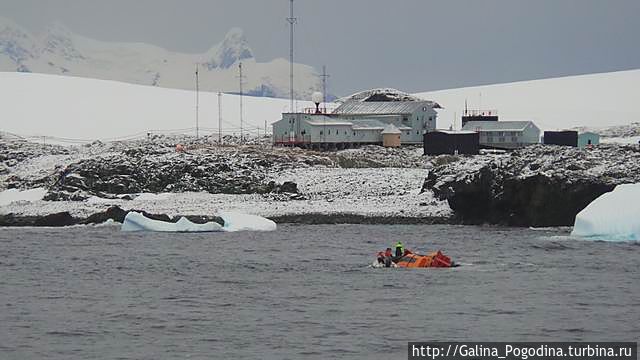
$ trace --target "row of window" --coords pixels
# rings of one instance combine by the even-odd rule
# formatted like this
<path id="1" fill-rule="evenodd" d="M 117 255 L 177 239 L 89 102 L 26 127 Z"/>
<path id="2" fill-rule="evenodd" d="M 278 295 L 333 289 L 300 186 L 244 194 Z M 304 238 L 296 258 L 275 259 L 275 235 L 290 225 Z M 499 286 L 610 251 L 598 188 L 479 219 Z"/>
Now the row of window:
<path id="1" fill-rule="evenodd" d="M 503 132 L 505 131 L 482 131 L 480 136 L 490 136 L 501 137 L 518 136 L 522 136 L 524 132 L 509 131 Z"/>
<path id="2" fill-rule="evenodd" d="M 339 135 L 339 130 L 334 130 L 333 133 L 335 135 Z M 409 131 L 405 131 L 406 136 L 410 136 L 411 134 L 411 132 Z M 332 133 L 331 129 L 327 130 L 327 135 L 331 135 Z M 306 135 L 306 130 L 301 131 L 301 135 Z M 283 135 L 287 136 L 289 133 L 288 131 L 284 131 Z M 320 130 L 319 135 L 323 135 L 324 134 L 323 130 Z M 415 135 L 419 135 L 421 131 L 417 130 Z M 344 135 L 348 135 L 348 131 L 344 131 Z M 356 136 L 356 132 L 354 130 L 352 136 Z"/>
<path id="3" fill-rule="evenodd" d="M 408 122 L 409 120 L 410 119 L 406 116 L 405 115 L 402 119 L 403 122 Z M 418 121 L 424 121 L 424 116 L 420 117 L 419 119 L 417 116 L 415 120 Z M 434 120 L 434 117 L 428 117 L 428 121 L 430 121 L 430 122 Z"/>
<path id="4" fill-rule="evenodd" d="M 506 138 L 504 137 L 500 137 L 496 138 L 490 136 L 488 137 L 487 138 L 487 142 L 490 143 L 494 143 L 494 142 L 498 143 L 502 143 L 506 142 Z M 517 143 L 518 141 L 518 137 L 511 137 L 510 140 L 511 143 Z M 498 140 L 496 141 L 494 141 L 494 139 Z"/>

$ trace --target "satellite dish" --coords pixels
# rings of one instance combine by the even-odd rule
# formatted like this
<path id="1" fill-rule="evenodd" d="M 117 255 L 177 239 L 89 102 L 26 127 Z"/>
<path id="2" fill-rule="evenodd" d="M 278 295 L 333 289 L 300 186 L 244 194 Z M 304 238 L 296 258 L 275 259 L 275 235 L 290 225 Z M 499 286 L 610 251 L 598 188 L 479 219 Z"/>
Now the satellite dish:
<path id="1" fill-rule="evenodd" d="M 317 91 L 312 94 L 312 102 L 316 104 L 322 103 L 323 101 L 323 93 Z"/>

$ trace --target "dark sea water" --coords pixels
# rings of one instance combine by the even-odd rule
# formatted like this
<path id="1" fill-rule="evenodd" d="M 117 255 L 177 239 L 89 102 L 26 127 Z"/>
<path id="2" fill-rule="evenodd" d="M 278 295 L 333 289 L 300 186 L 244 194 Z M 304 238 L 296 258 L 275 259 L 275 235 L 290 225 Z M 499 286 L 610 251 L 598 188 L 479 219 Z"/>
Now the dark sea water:
<path id="1" fill-rule="evenodd" d="M 121 233 L 117 227 L 30 228 L 18 229 L 0 228 L 0 359 L 295 359 L 306 358 L 367 359 L 406 358 L 407 341 L 459 340 L 464 341 L 637 341 L 640 337 L 640 244 L 574 240 L 561 231 L 462 226 L 282 225 L 276 232 L 250 232 L 191 234 Z M 452 269 L 376 269 L 368 267 L 376 252 L 401 239 L 408 248 L 424 251 L 440 249 L 464 266 Z"/>

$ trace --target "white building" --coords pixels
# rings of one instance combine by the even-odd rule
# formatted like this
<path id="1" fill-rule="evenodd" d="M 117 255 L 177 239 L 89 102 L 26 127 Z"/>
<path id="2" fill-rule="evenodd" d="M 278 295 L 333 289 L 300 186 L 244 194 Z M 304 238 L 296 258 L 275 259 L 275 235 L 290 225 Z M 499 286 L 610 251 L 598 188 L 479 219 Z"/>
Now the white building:
<path id="1" fill-rule="evenodd" d="M 441 107 L 436 103 L 416 98 L 408 94 L 390 89 L 376 89 L 352 95 L 341 100 L 342 104 L 330 113 L 316 113 L 315 109 L 308 109 L 302 113 L 283 113 L 283 118 L 273 124 L 273 140 L 275 145 L 294 146 L 323 149 L 340 149 L 369 144 L 383 145 L 382 131 L 390 124 L 394 125 L 400 132 L 400 144 L 422 144 L 422 133 L 436 128 L 437 112 L 433 109 Z"/>
<path id="2" fill-rule="evenodd" d="M 540 129 L 531 121 L 470 121 L 465 124 L 462 130 L 469 131 L 475 131 L 479 133 L 479 141 L 481 146 L 485 147 L 503 149 L 511 149 L 520 148 L 528 145 L 540 143 Z"/>

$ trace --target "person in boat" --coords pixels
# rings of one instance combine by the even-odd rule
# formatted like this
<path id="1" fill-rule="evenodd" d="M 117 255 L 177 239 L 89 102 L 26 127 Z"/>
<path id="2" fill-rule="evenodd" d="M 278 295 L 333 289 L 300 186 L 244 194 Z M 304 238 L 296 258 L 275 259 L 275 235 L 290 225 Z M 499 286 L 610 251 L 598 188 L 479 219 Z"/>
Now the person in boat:
<path id="1" fill-rule="evenodd" d="M 404 254 L 404 247 L 401 241 L 398 241 L 395 246 L 395 257 L 398 258 L 402 257 Z"/>
<path id="2" fill-rule="evenodd" d="M 377 260 L 379 264 L 383 264 L 385 259 L 385 253 L 381 251 L 377 253 Z"/>

